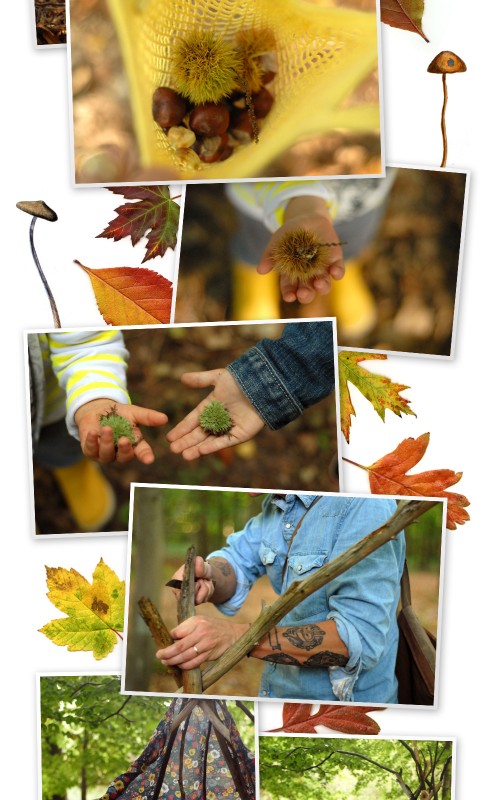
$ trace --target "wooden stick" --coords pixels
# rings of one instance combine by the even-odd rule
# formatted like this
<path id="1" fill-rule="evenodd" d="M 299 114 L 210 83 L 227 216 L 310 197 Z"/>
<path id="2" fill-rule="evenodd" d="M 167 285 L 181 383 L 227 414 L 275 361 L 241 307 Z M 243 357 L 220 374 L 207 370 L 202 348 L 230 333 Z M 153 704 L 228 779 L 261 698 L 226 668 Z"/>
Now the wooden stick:
<path id="1" fill-rule="evenodd" d="M 158 610 L 152 601 L 148 598 L 144 596 L 138 600 L 139 609 L 142 617 L 149 629 L 158 648 L 164 648 L 174 643 L 169 631 L 165 625 Z M 179 688 L 182 684 L 182 670 L 175 666 L 165 666 L 166 671 L 174 677 L 176 683 Z"/>
<path id="2" fill-rule="evenodd" d="M 177 606 L 178 620 L 179 624 L 191 617 L 195 615 L 195 565 L 196 551 L 193 545 L 187 551 L 181 588 Z M 203 690 L 201 671 L 199 667 L 188 670 L 182 670 L 182 681 L 183 693 L 196 694 L 201 694 Z"/>
<path id="3" fill-rule="evenodd" d="M 349 548 L 342 554 L 320 568 L 308 578 L 291 584 L 285 592 L 269 607 L 262 612 L 246 633 L 219 658 L 202 672 L 202 683 L 204 691 L 227 672 L 256 646 L 265 634 L 293 608 L 314 592 L 321 588 L 373 552 L 397 536 L 399 532 L 439 501 L 405 500 L 400 502 L 396 510 L 386 523 Z"/>

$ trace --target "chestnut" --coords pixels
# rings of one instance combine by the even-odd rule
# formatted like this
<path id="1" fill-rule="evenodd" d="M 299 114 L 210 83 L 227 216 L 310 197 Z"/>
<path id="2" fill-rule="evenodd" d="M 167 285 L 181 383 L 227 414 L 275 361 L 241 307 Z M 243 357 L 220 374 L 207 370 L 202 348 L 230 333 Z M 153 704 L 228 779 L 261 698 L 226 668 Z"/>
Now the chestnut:
<path id="1" fill-rule="evenodd" d="M 228 107 L 222 103 L 204 103 L 195 107 L 191 113 L 189 119 L 189 126 L 197 135 L 211 137 L 220 136 L 226 132 L 229 126 L 230 116 Z"/>
<path id="2" fill-rule="evenodd" d="M 172 89 L 168 87 L 158 87 L 153 94 L 152 109 L 153 117 L 156 123 L 162 128 L 169 128 L 180 124 L 188 109 L 188 105 L 186 100 Z"/>
<path id="3" fill-rule="evenodd" d="M 201 161 L 205 163 L 211 163 L 223 160 L 229 156 L 232 152 L 232 148 L 229 144 L 229 138 L 227 133 L 224 133 L 220 136 L 210 137 L 206 137 L 201 140 L 200 146 L 198 152 Z"/>
<path id="4" fill-rule="evenodd" d="M 257 94 L 252 95 L 252 102 L 256 119 L 262 119 L 267 116 L 274 103 L 274 99 L 271 93 L 266 88 L 262 87 Z"/>

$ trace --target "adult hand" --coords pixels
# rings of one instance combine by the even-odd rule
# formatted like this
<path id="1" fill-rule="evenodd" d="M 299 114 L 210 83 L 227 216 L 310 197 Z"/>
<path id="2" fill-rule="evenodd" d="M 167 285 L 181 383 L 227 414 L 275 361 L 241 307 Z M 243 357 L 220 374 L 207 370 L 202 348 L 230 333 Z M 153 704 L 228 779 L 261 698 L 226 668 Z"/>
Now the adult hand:
<path id="1" fill-rule="evenodd" d="M 273 250 L 285 234 L 300 228 L 308 230 L 315 234 L 320 242 L 327 243 L 340 242 L 339 237 L 332 223 L 330 213 L 324 200 L 313 196 L 304 196 L 291 199 L 287 205 L 283 224 L 271 237 L 256 270 L 261 274 L 266 274 L 276 267 L 272 254 Z M 284 275 L 280 275 L 280 288 L 284 302 L 298 302 L 304 304 L 312 302 L 317 294 L 324 295 L 330 291 L 332 279 L 339 280 L 344 276 L 345 271 L 343 259 L 342 246 L 325 247 L 327 259 L 324 273 L 311 279 L 305 284 L 299 283 Z"/>
<path id="2" fill-rule="evenodd" d="M 168 421 L 167 415 L 149 408 L 115 402 L 105 397 L 88 402 L 75 411 L 74 419 L 79 431 L 79 436 L 82 449 L 85 456 L 101 463 L 109 463 L 115 460 L 120 463 L 127 463 L 136 457 L 141 463 L 151 464 L 155 459 L 151 446 L 144 440 L 139 425 L 145 425 L 151 427 L 165 425 Z M 100 427 L 100 416 L 109 412 L 111 408 L 116 408 L 116 412 L 130 421 L 133 426 L 132 432 L 137 442 L 134 446 L 127 437 L 121 437 L 115 447 L 112 428 L 108 426 Z"/>
<path id="3" fill-rule="evenodd" d="M 171 631 L 171 635 L 176 640 L 174 644 L 157 651 L 156 655 L 166 667 L 176 665 L 182 669 L 192 669 L 198 667 L 207 660 L 213 660 L 219 657 L 249 629 L 249 623 L 237 623 L 226 620 L 197 615 L 186 620 Z"/>
<path id="4" fill-rule="evenodd" d="M 201 456 L 214 453 L 224 448 L 244 442 L 254 437 L 264 426 L 264 422 L 227 369 L 216 369 L 207 371 L 186 373 L 180 378 L 184 384 L 193 388 L 206 388 L 213 385 L 213 390 L 203 401 L 166 435 L 173 453 L 182 454 L 185 460 L 193 460 Z M 229 433 L 221 436 L 216 436 L 203 430 L 199 424 L 199 416 L 204 407 L 214 399 L 224 403 L 231 417 L 233 425 Z"/>
<path id="5" fill-rule="evenodd" d="M 195 585 L 195 606 L 209 601 L 215 591 L 215 587 L 212 578 L 212 569 L 210 564 L 205 561 L 200 555 L 195 557 L 194 572 L 196 580 Z M 172 579 L 182 581 L 184 574 L 184 564 L 172 575 Z M 170 587 L 178 598 L 180 590 Z"/>

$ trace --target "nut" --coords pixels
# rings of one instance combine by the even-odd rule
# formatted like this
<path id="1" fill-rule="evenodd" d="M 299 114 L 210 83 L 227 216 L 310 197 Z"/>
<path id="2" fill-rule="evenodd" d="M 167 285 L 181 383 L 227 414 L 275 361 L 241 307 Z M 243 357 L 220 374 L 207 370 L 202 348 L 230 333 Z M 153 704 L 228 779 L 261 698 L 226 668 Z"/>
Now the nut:
<path id="1" fill-rule="evenodd" d="M 153 117 L 156 123 L 162 128 L 169 128 L 177 125 L 181 122 L 187 111 L 188 107 L 186 100 L 169 87 L 158 87 L 153 94 L 152 109 Z"/>
<path id="2" fill-rule="evenodd" d="M 262 119 L 267 116 L 274 103 L 274 99 L 270 92 L 264 87 L 259 90 L 260 91 L 252 96 L 252 101 L 255 115 L 257 119 Z"/>
<path id="3" fill-rule="evenodd" d="M 220 136 L 226 132 L 228 128 L 230 119 L 229 110 L 225 104 L 205 103 L 195 107 L 191 113 L 189 119 L 189 126 L 197 135 L 213 137 Z"/>
<path id="4" fill-rule="evenodd" d="M 222 136 L 206 137 L 201 141 L 201 145 L 199 151 L 199 158 L 205 163 L 212 163 L 223 160 L 231 155 L 232 151 L 232 147 L 229 144 L 229 138 L 226 132 Z"/>
<path id="5" fill-rule="evenodd" d="M 187 128 L 180 126 L 175 126 L 168 129 L 167 140 L 172 146 L 178 149 L 186 149 L 191 147 L 197 139 L 195 133 Z"/>

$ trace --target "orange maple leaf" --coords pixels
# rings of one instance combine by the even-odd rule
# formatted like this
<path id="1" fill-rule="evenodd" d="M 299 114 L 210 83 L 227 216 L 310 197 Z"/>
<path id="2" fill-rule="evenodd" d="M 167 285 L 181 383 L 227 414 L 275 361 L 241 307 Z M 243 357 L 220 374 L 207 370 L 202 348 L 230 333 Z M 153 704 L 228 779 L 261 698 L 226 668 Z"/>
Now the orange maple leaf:
<path id="1" fill-rule="evenodd" d="M 464 495 L 444 490 L 460 481 L 463 473 L 447 469 L 439 469 L 408 475 L 407 472 L 419 462 L 425 453 L 430 439 L 430 434 L 426 433 L 416 438 L 407 438 L 398 445 L 395 450 L 381 458 L 372 465 L 367 467 L 345 458 L 344 460 L 369 472 L 369 480 L 371 492 L 377 494 L 426 496 L 446 498 L 448 502 L 447 515 L 447 529 L 455 530 L 458 524 L 463 524 L 471 518 L 465 508 L 470 503 Z"/>

